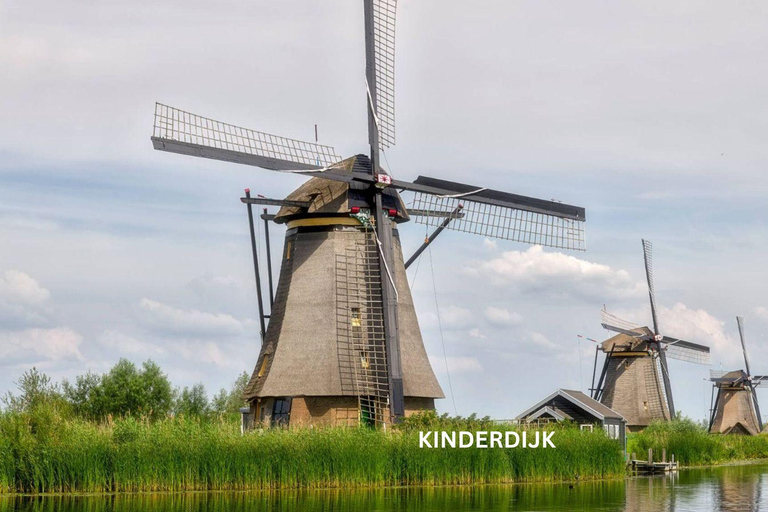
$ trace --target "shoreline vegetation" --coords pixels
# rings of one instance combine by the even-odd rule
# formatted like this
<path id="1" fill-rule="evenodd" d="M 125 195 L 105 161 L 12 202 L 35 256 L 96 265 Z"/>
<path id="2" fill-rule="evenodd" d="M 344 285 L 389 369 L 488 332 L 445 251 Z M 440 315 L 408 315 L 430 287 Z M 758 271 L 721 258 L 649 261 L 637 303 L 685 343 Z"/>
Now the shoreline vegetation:
<path id="1" fill-rule="evenodd" d="M 517 427 L 496 423 L 486 418 L 451 418 L 430 412 L 415 416 L 386 431 L 367 428 L 332 428 L 258 429 L 241 435 L 238 411 L 244 378 L 239 378 L 230 391 L 222 390 L 210 403 L 202 386 L 174 391 L 164 374 L 150 360 L 139 368 L 122 360 L 105 375 L 88 374 L 59 387 L 34 369 L 25 373 L 19 381 L 19 395 L 5 395 L 0 416 L 0 495 L 25 494 L 64 494 L 339 488 L 466 485 L 615 479 L 627 476 L 623 448 L 597 428 L 593 433 L 568 424 L 547 425 L 556 448 L 539 449 L 469 448 L 428 449 L 419 447 L 420 431 L 513 432 Z M 645 431 L 629 436 L 627 451 L 641 457 L 651 447 L 657 455 L 664 449 L 684 466 L 707 465 L 750 459 L 768 459 L 768 437 L 714 436 L 689 419 L 651 425 Z"/>

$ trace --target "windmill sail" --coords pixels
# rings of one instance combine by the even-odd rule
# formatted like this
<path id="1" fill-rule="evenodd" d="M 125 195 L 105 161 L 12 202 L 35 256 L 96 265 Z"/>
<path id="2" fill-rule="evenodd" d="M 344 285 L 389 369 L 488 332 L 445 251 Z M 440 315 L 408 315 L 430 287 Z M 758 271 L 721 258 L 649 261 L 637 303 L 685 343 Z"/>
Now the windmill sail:
<path id="1" fill-rule="evenodd" d="M 374 61 L 376 85 L 376 95 L 375 99 L 380 148 L 387 148 L 395 145 L 395 92 L 394 88 L 395 72 L 395 29 L 397 0 L 373 0 L 374 56 Z"/>
<path id="2" fill-rule="evenodd" d="M 470 233 L 488 237 L 571 250 L 587 250 L 584 226 L 585 217 L 584 208 L 474 186 L 426 177 L 420 177 L 412 184 L 401 184 L 415 192 L 412 208 L 422 211 L 433 212 L 455 211 L 457 207 L 462 206 L 462 217 L 447 225 L 446 229 Z M 442 223 L 442 217 L 427 215 L 414 218 L 416 223 L 436 227 Z M 397 181 L 396 186 L 402 185 Z"/>
<path id="3" fill-rule="evenodd" d="M 287 138 L 236 126 L 204 117 L 156 102 L 152 141 L 155 149 L 170 152 L 256 166 L 273 170 L 308 170 L 319 169 L 331 166 L 341 160 L 332 147 Z"/>

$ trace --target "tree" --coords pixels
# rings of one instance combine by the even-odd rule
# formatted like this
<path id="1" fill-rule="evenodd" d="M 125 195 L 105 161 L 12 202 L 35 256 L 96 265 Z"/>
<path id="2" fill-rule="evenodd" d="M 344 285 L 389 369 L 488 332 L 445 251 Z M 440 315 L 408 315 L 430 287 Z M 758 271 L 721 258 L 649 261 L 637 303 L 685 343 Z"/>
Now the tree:
<path id="1" fill-rule="evenodd" d="M 180 392 L 177 388 L 174 410 L 175 414 L 182 414 L 186 416 L 206 416 L 210 411 L 206 390 L 202 383 L 197 383 L 191 388 L 185 387 Z"/>
<path id="2" fill-rule="evenodd" d="M 173 403 L 173 393 L 171 384 L 166 374 L 163 373 L 158 365 L 151 360 L 147 360 L 143 365 L 141 375 L 141 379 L 145 393 L 145 398 L 144 407 L 146 414 L 154 419 L 166 416 L 171 410 Z"/>
<path id="3" fill-rule="evenodd" d="M 71 384 L 65 379 L 62 384 L 65 399 L 71 404 L 75 414 L 81 417 L 93 420 L 97 420 L 103 418 L 107 413 L 107 404 L 104 396 L 102 382 L 102 377 L 90 371 L 83 375 L 77 376 L 74 385 Z"/>
<path id="4" fill-rule="evenodd" d="M 63 400 L 57 385 L 51 382 L 50 377 L 34 368 L 23 373 L 18 382 L 15 383 L 20 394 L 17 396 L 9 392 L 0 399 L 8 410 L 15 412 L 32 412 L 43 406 L 63 405 Z"/>
<path id="5" fill-rule="evenodd" d="M 240 408 L 245 405 L 245 401 L 243 395 L 250 378 L 248 372 L 244 372 L 237 377 L 228 393 L 223 387 L 219 392 L 212 400 L 212 410 L 219 414 L 238 413 Z"/>

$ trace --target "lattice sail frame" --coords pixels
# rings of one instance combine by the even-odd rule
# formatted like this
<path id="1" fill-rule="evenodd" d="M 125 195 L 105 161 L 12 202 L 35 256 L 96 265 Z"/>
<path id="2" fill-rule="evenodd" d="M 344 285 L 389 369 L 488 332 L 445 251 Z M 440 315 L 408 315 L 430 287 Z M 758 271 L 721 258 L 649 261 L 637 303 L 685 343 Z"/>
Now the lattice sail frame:
<path id="1" fill-rule="evenodd" d="M 586 243 L 584 222 L 576 220 L 562 218 L 558 216 L 502 206 L 481 203 L 456 197 L 434 195 L 415 191 L 412 208 L 419 210 L 424 210 L 428 212 L 453 211 L 461 204 L 461 218 L 454 218 L 445 229 L 471 233 L 488 237 L 562 249 L 586 251 Z M 437 216 L 427 215 L 414 218 L 415 223 L 430 226 L 439 226 L 445 218 Z"/>
<path id="2" fill-rule="evenodd" d="M 374 36 L 374 51 L 376 86 L 376 110 L 378 121 L 380 148 L 386 148 L 395 145 L 395 28 L 397 0 L 373 0 Z"/>
<path id="3" fill-rule="evenodd" d="M 154 117 L 153 134 L 154 138 L 191 144 L 207 148 L 212 148 L 303 164 L 318 167 L 327 167 L 341 160 L 332 147 L 278 136 L 225 123 L 191 113 L 156 102 Z"/>

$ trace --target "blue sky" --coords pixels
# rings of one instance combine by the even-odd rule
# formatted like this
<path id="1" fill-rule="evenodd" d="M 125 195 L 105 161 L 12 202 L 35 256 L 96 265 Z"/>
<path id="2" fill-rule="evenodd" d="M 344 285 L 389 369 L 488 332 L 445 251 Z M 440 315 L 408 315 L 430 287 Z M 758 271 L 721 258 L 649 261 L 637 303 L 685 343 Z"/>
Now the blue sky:
<path id="1" fill-rule="evenodd" d="M 753 369 L 768 372 L 767 250 L 768 74 L 763 60 L 768 46 L 768 10 L 762 2 L 649 1 L 635 6 L 589 0 L 575 4 L 535 1 L 466 3 L 400 0 L 397 30 L 397 145 L 386 152 L 391 172 L 400 179 L 428 175 L 586 206 L 588 252 L 567 253 L 446 232 L 433 247 L 432 258 L 447 358 L 459 413 L 512 417 L 556 387 L 587 387 L 595 349 L 583 342 L 580 359 L 576 334 L 603 340 L 599 311 L 602 305 L 641 324 L 650 321 L 642 264 L 641 237 L 654 241 L 657 296 L 665 332 L 712 346 L 714 367 L 740 367 L 735 315 L 745 315 Z M 258 169 L 154 152 L 149 141 L 155 100 L 213 118 L 294 138 L 311 139 L 317 122 L 321 141 L 345 155 L 366 151 L 361 5 L 357 3 L 271 2 L 68 2 L 23 3 L 0 0 L 0 311 L 0 391 L 7 390 L 22 371 L 34 364 L 57 379 L 108 369 L 120 357 L 157 360 L 179 386 L 202 381 L 212 393 L 252 367 L 258 352 L 258 325 L 245 210 L 238 200 L 244 188 L 269 196 L 283 197 L 303 180 Z M 425 255 L 412 286 L 427 348 L 443 387 L 448 390 L 429 262 Z M 702 419 L 708 406 L 707 367 L 671 362 L 677 409 Z M 424 226 L 408 225 L 401 229 L 407 255 L 423 240 Z M 439 404 L 440 411 L 454 412 L 450 398 Z M 273 229 L 273 246 L 281 245 L 281 229 Z"/>

